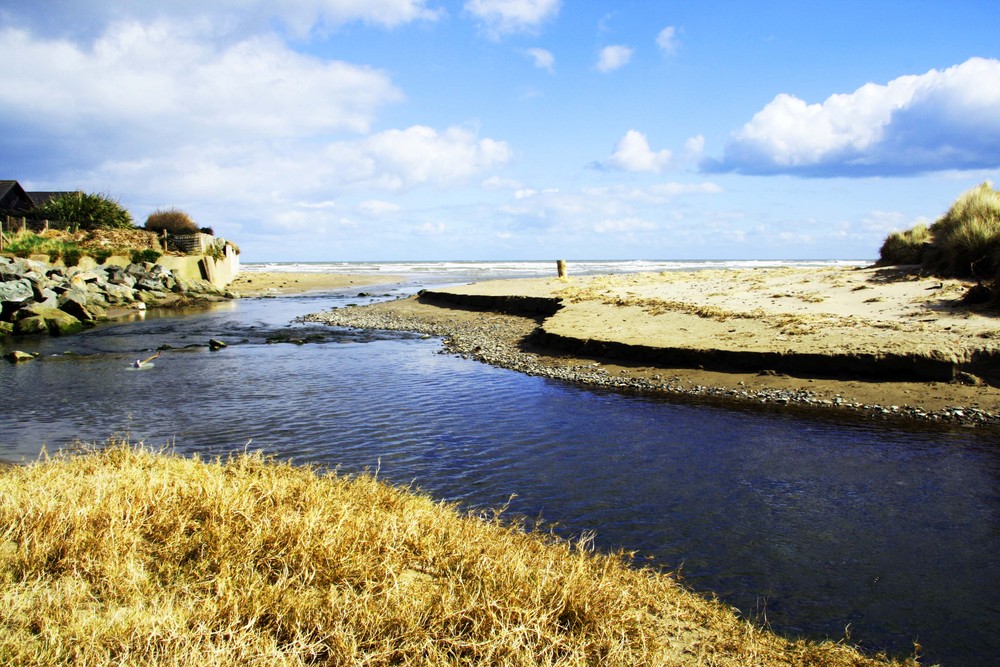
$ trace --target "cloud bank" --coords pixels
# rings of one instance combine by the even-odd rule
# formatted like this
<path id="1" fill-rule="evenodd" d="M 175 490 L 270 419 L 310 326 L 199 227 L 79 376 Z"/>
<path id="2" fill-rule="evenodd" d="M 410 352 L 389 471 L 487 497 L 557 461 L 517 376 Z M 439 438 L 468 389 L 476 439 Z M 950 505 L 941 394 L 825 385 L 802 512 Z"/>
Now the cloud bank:
<path id="1" fill-rule="evenodd" d="M 703 161 L 704 172 L 733 172 L 758 175 L 785 174 L 813 177 L 855 177 L 909 175 L 946 170 L 986 169 L 1000 166 L 1000 60 L 975 58 L 944 70 L 931 70 L 925 74 L 899 77 L 884 85 L 870 83 L 849 94 L 835 94 L 820 104 L 810 104 L 790 94 L 780 94 L 730 137 L 721 159 Z"/>

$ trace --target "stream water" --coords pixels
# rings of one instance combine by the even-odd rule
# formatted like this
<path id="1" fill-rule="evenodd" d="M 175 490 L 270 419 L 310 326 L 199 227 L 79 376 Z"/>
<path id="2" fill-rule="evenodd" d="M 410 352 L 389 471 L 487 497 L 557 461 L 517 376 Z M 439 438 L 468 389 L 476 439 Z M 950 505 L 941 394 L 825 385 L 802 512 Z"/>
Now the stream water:
<path id="1" fill-rule="evenodd" d="M 598 548 L 636 550 L 642 562 L 677 572 L 696 590 L 711 592 L 782 634 L 850 640 L 866 650 L 910 654 L 918 641 L 927 664 L 978 665 L 1000 663 L 1000 448 L 995 435 L 973 430 L 901 430 L 874 423 L 805 418 L 775 411 L 746 411 L 587 389 L 494 368 L 441 353 L 440 341 L 409 335 L 357 332 L 290 323 L 296 316 L 365 300 L 352 292 L 230 302 L 193 313 L 150 312 L 140 321 L 106 325 L 73 337 L 17 342 L 17 348 L 42 353 L 36 362 L 0 365 L 0 459 L 17 462 L 80 440 L 97 443 L 116 433 L 153 446 L 172 445 L 181 453 L 224 454 L 250 447 L 302 462 L 316 462 L 349 472 L 379 468 L 379 477 L 474 507 L 499 507 L 509 502 L 509 512 L 554 523 L 566 537 L 594 531 Z M 147 371 L 128 371 L 129 362 L 164 344 L 171 346 Z M 397 294 L 416 288 L 412 285 L 365 291 Z M 205 345 L 214 336 L 229 346 L 213 353 Z M 314 340 L 304 345 L 275 342 L 289 337 Z"/>

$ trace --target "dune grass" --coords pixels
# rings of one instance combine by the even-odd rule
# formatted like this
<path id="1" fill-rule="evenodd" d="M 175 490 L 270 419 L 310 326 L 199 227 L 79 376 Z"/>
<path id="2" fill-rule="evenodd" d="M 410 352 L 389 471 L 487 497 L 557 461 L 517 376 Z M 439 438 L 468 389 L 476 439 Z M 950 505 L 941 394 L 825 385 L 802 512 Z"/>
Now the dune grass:
<path id="1" fill-rule="evenodd" d="M 925 252 L 931 241 L 931 235 L 927 227 L 921 223 L 908 230 L 893 232 L 885 240 L 879 251 L 879 259 L 877 264 L 881 266 L 906 265 L 918 265 L 923 262 Z"/>
<path id="2" fill-rule="evenodd" d="M 346 477 L 250 454 L 210 462 L 110 441 L 106 446 L 0 470 L 0 665 L 814 665 L 827 666 L 887 664 L 842 644 L 785 640 L 738 618 L 729 607 L 686 591 L 673 577 L 632 566 L 625 556 L 596 554 L 586 540 L 570 543 L 501 519 L 497 514 L 470 515 L 410 490 L 390 486 L 369 475 Z"/>
<path id="3" fill-rule="evenodd" d="M 946 213 L 931 226 L 929 231 L 933 239 L 931 249 L 924 262 L 932 269 L 944 274 L 980 278 L 994 278 L 1000 267 L 1000 191 L 993 189 L 991 182 L 985 182 L 964 193 L 956 200 Z"/>

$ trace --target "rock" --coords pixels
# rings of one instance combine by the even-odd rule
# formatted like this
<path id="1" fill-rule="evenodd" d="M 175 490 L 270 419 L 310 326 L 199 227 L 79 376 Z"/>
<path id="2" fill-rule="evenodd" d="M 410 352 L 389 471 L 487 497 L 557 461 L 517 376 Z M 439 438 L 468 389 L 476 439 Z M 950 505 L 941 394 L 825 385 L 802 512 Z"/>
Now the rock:
<path id="1" fill-rule="evenodd" d="M 215 339 L 210 339 L 209 346 L 210 350 L 215 351 L 227 347 L 226 343 L 222 341 Z"/>
<path id="2" fill-rule="evenodd" d="M 126 284 L 109 283 L 105 289 L 105 298 L 109 304 L 127 304 L 135 301 L 135 292 L 131 287 Z"/>
<path id="3" fill-rule="evenodd" d="M 0 336 L 4 336 L 12 334 L 15 326 L 11 323 L 3 321 L 0 321 Z"/>
<path id="4" fill-rule="evenodd" d="M 156 305 L 166 297 L 166 293 L 158 290 L 141 290 L 136 292 L 136 299 L 148 305 Z"/>
<path id="5" fill-rule="evenodd" d="M 69 292 L 58 299 L 59 309 L 75 317 L 85 323 L 92 323 L 106 318 L 106 310 L 99 304 L 82 299 L 79 294 L 73 292 Z"/>
<path id="6" fill-rule="evenodd" d="M 54 336 L 68 335 L 79 332 L 84 326 L 79 319 L 61 310 L 51 308 L 35 307 L 30 309 L 34 314 L 17 320 L 15 324 L 15 335 L 39 335 L 48 333 Z"/>
<path id="7" fill-rule="evenodd" d="M 15 350 L 5 355 L 5 358 L 12 363 L 17 363 L 29 361 L 34 359 L 39 355 L 16 350 Z"/>
<path id="8" fill-rule="evenodd" d="M 138 280 L 135 286 L 137 289 L 149 291 L 161 291 L 163 288 L 163 283 L 159 280 L 149 277 L 145 277 Z"/>
<path id="9" fill-rule="evenodd" d="M 57 301 L 59 309 L 81 320 L 87 318 L 86 310 L 87 302 L 86 294 L 75 290 L 71 290 L 59 297 Z"/>
<path id="10" fill-rule="evenodd" d="M 49 332 L 45 317 L 34 315 L 17 320 L 14 326 L 14 334 L 21 336 L 30 336 L 47 335 Z"/>
<path id="11" fill-rule="evenodd" d="M 27 301 L 31 301 L 34 297 L 34 291 L 32 283 L 28 278 L 21 278 L 0 283 L 0 303 L 23 303 Z"/>
<path id="12" fill-rule="evenodd" d="M 979 387 L 986 386 L 987 383 L 981 378 L 973 374 L 959 371 L 955 375 L 954 382 L 969 386 L 975 386 Z"/>

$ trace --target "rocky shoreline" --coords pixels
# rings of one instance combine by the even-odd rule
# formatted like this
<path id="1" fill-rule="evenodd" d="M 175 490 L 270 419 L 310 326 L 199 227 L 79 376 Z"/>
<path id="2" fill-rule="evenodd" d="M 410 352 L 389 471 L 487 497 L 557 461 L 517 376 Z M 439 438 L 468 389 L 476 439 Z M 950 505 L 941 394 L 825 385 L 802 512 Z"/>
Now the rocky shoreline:
<path id="1" fill-rule="evenodd" d="M 150 262 L 69 267 L 47 264 L 29 259 L 0 256 L 0 335 L 28 336 L 45 335 L 68 335 L 125 313 L 152 307 L 182 306 L 197 302 L 217 301 L 235 297 L 232 293 L 214 287 L 210 282 L 186 280 L 165 267 Z"/>
<path id="2" fill-rule="evenodd" d="M 445 304 L 434 304 L 414 298 L 363 306 L 352 306 L 306 316 L 300 320 L 352 328 L 418 332 L 443 338 L 443 352 L 531 375 L 571 382 L 590 387 L 669 395 L 681 398 L 758 407 L 795 408 L 886 420 L 901 420 L 953 426 L 1000 428 L 1000 412 L 964 405 L 931 408 L 915 404 L 885 404 L 865 402 L 852 397 L 849 392 L 836 392 L 781 382 L 782 374 L 764 371 L 753 375 L 776 381 L 777 386 L 756 386 L 746 374 L 731 387 L 718 382 L 701 383 L 684 369 L 638 367 L 607 359 L 574 357 L 544 346 L 539 331 L 540 318 L 493 312 L 460 310 Z"/>

